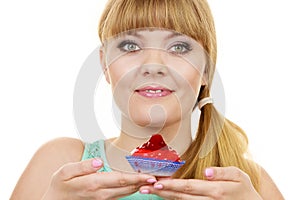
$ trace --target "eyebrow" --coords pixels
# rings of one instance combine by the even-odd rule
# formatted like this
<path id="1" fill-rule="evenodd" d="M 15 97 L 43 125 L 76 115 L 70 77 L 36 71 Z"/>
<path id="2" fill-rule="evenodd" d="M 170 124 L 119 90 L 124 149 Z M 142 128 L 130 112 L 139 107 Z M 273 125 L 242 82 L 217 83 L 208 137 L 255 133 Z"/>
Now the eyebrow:
<path id="1" fill-rule="evenodd" d="M 128 31 L 123 35 L 129 35 L 134 36 L 140 38 L 144 37 L 143 36 L 142 34 L 138 33 L 139 32 L 134 30 L 130 30 Z"/>
<path id="2" fill-rule="evenodd" d="M 165 39 L 168 39 L 179 36 L 183 36 L 183 34 L 176 32 L 171 32 L 170 35 L 169 33 Z"/>

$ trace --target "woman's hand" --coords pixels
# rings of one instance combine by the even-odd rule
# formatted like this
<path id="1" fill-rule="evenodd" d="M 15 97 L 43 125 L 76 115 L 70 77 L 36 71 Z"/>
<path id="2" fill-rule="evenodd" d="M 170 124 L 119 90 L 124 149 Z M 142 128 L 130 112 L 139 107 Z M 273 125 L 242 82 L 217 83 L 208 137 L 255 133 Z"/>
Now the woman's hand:
<path id="1" fill-rule="evenodd" d="M 115 199 L 119 198 L 123 196 L 129 195 L 139 190 L 139 186 L 152 184 L 157 181 L 154 176 L 143 174 L 133 174 L 118 172 L 97 172 L 103 165 L 101 159 L 92 159 L 74 163 L 70 163 L 63 166 L 57 171 L 53 175 L 49 186 L 47 191 L 43 197 L 43 200 L 54 199 L 58 200 L 95 199 Z"/>
<path id="2" fill-rule="evenodd" d="M 208 180 L 188 179 L 170 179 L 160 180 L 152 186 L 144 186 L 140 188 L 140 192 L 145 194 L 148 193 L 156 194 L 166 199 L 184 199 L 191 200 L 195 199 L 200 200 L 236 200 L 245 199 L 258 200 L 262 200 L 262 199 L 254 188 L 248 175 L 239 169 L 235 167 L 212 167 L 205 170 L 205 175 Z"/>

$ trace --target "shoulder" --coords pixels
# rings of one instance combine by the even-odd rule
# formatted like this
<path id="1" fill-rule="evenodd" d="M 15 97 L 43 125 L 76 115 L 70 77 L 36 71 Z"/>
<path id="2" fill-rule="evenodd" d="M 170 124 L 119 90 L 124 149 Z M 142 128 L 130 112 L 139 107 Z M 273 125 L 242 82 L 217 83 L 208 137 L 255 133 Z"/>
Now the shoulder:
<path id="1" fill-rule="evenodd" d="M 84 144 L 81 140 L 73 138 L 61 137 L 63 138 L 57 138 L 47 142 L 40 147 L 36 153 L 35 156 L 45 156 L 43 155 L 52 156 L 53 158 L 62 159 L 70 162 L 73 161 L 79 161 L 83 152 L 84 148 Z"/>
<path id="2" fill-rule="evenodd" d="M 72 138 L 68 138 L 64 137 L 62 138 L 57 138 L 47 142 L 40 147 L 34 155 L 29 164 L 29 167 L 46 167 L 46 166 L 43 165 L 47 165 L 47 168 L 50 171 L 56 170 L 63 165 L 70 162 L 76 162 L 80 161 L 83 153 L 84 147 L 84 145 L 82 141 L 78 139 Z"/>
<path id="3" fill-rule="evenodd" d="M 84 149 L 84 145 L 82 141 L 78 139 L 72 138 L 58 138 L 47 142 L 40 147 L 33 156 L 20 178 L 16 186 L 12 195 L 12 199 L 25 199 L 31 197 L 30 199 L 39 199 L 45 191 L 49 184 L 53 174 L 61 167 L 66 164 L 72 162 L 80 162 Z"/>
<path id="4" fill-rule="evenodd" d="M 275 183 L 272 179 L 271 177 L 263 167 L 260 167 L 260 173 L 261 177 L 260 182 L 260 193 L 263 199 L 281 200 L 285 199 L 279 190 Z"/>

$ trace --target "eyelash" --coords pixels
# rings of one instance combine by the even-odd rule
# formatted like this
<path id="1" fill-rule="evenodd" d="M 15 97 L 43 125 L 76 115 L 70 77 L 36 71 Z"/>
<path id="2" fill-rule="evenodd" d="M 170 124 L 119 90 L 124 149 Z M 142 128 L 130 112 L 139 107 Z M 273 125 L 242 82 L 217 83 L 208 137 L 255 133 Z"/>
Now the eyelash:
<path id="1" fill-rule="evenodd" d="M 139 50 L 141 50 L 141 48 L 137 45 L 135 41 L 131 40 L 124 40 L 126 41 L 122 41 L 117 47 L 118 48 L 122 51 L 125 52 L 135 52 Z M 128 49 L 128 45 L 134 45 L 139 49 L 135 50 L 130 50 Z"/>
<path id="2" fill-rule="evenodd" d="M 182 55 L 187 53 L 191 51 L 192 51 L 192 46 L 188 43 L 184 42 L 180 42 L 178 43 L 173 45 L 168 49 L 170 50 L 175 47 L 177 46 L 178 47 L 182 47 L 185 49 L 181 52 L 175 52 L 175 50 L 171 51 L 171 53 L 176 54 L 180 54 Z"/>
<path id="3" fill-rule="evenodd" d="M 190 44 L 185 42 L 178 42 L 178 43 L 171 46 L 168 50 L 170 53 L 175 54 L 183 55 L 188 53 L 188 52 L 192 51 L 192 48 Z M 131 40 L 125 40 L 121 42 L 117 47 L 118 48 L 122 51 L 125 52 L 130 52 L 128 53 L 135 52 L 141 50 L 141 49 L 137 43 L 135 41 Z M 176 47 L 182 47 L 185 49 L 181 52 L 177 52 L 174 50 L 171 49 Z M 128 45 L 134 45 L 139 49 L 132 50 L 128 49 Z"/>

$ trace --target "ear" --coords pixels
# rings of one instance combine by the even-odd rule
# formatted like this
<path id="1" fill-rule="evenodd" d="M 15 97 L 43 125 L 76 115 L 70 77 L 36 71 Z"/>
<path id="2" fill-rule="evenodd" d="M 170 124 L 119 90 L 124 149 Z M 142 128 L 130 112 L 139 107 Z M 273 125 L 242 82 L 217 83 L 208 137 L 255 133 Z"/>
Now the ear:
<path id="1" fill-rule="evenodd" d="M 100 62 L 102 69 L 103 72 L 105 76 L 107 82 L 110 84 L 110 79 L 108 71 L 108 67 L 106 66 L 105 53 L 103 47 L 100 47 L 99 56 L 100 54 Z"/>
<path id="2" fill-rule="evenodd" d="M 207 65 L 205 65 L 205 67 L 201 82 L 201 86 L 202 86 L 208 85 L 208 81 L 209 71 L 208 73 L 209 68 L 208 70 L 209 66 Z"/>

